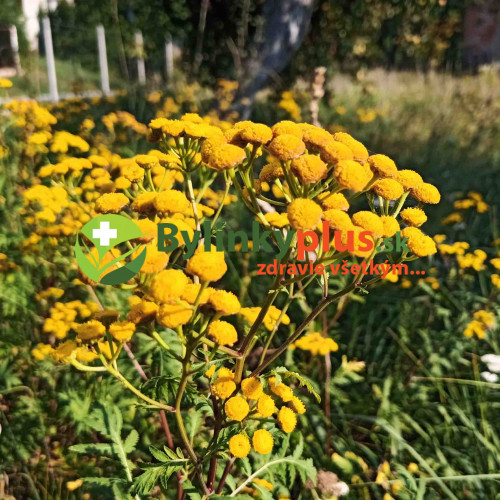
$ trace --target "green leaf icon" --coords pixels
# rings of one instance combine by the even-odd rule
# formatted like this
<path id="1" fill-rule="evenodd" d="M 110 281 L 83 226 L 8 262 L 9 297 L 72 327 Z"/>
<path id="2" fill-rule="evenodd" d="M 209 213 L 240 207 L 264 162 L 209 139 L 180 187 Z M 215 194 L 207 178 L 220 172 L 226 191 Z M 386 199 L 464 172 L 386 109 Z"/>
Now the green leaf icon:
<path id="1" fill-rule="evenodd" d="M 118 255 L 108 254 L 116 245 L 142 236 L 142 232 L 133 221 L 123 216 L 114 214 L 105 214 L 97 217 L 88 222 L 82 229 L 75 242 L 75 255 L 81 271 L 91 280 L 102 284 L 113 285 L 124 283 L 129 280 L 139 272 L 145 260 L 147 250 L 145 246 L 140 252 L 141 246 L 129 248 L 127 252 Z M 125 264 L 119 264 L 133 253 L 140 251 L 136 258 Z M 87 245 L 84 236 L 94 244 L 93 252 Z M 119 266 L 118 268 L 106 273 L 112 266 Z"/>
<path id="2" fill-rule="evenodd" d="M 107 284 L 112 285 L 126 282 L 136 275 L 141 269 L 146 257 L 146 252 L 148 250 L 144 247 L 139 256 L 124 266 L 113 271 L 109 273 L 102 277 L 103 278 L 99 281 L 103 284 Z"/>

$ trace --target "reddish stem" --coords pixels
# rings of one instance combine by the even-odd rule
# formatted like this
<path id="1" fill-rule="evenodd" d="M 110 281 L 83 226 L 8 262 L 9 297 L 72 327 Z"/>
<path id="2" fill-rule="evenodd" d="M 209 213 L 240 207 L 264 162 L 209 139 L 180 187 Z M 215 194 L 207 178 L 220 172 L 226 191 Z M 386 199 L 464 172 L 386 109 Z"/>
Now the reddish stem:
<path id="1" fill-rule="evenodd" d="M 216 491 L 216 494 L 220 495 L 222 491 L 226 481 L 228 475 L 235 460 L 235 457 L 231 457 L 228 461 L 225 467 L 220 481 Z"/>

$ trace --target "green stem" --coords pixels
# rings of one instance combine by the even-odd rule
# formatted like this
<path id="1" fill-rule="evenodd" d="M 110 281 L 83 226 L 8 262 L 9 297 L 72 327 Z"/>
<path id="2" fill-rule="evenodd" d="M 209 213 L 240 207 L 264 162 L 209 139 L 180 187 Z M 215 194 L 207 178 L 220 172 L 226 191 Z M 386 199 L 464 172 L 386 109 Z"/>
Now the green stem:
<path id="1" fill-rule="evenodd" d="M 288 300 L 286 304 L 284 305 L 282 310 L 264 346 L 260 359 L 259 364 L 263 363 L 265 359 L 268 350 L 271 344 L 272 340 L 280 325 L 283 318 L 291 303 L 291 300 Z M 292 282 L 289 289 L 289 297 L 292 297 L 293 293 L 294 285 Z"/>
<path id="2" fill-rule="evenodd" d="M 72 360 L 71 363 L 74 367 L 81 371 L 92 372 L 98 372 L 107 371 L 107 368 L 102 366 L 97 367 L 84 365 L 76 360 Z"/>
<path id="3" fill-rule="evenodd" d="M 251 475 L 238 487 L 228 496 L 234 497 L 243 489 L 257 477 L 268 468 L 274 465 L 285 462 L 291 463 L 295 463 L 298 461 L 291 457 L 283 457 L 285 458 L 280 458 L 267 462 L 254 473 Z"/>
<path id="4" fill-rule="evenodd" d="M 171 351 L 170 350 L 170 348 L 165 342 L 159 334 L 158 332 L 154 331 L 153 330 L 152 335 L 153 337 L 163 349 Z"/>
<path id="5" fill-rule="evenodd" d="M 282 192 L 285 199 L 286 199 L 287 203 L 289 203 L 291 202 L 291 198 L 289 196 L 286 192 L 284 187 L 280 179 L 276 179 L 275 182 L 275 183 L 281 191 Z"/>
<path id="6" fill-rule="evenodd" d="M 256 319 L 252 325 L 248 333 L 244 339 L 239 351 L 242 356 L 241 358 L 237 360 L 235 368 L 235 382 L 238 383 L 241 381 L 246 357 L 248 356 L 251 346 L 252 341 L 256 334 L 258 329 L 263 322 L 269 308 L 273 303 L 280 291 L 278 287 L 280 278 L 280 274 L 277 274 L 272 286 Z"/>
<path id="7" fill-rule="evenodd" d="M 271 199 L 266 197 L 261 194 L 260 194 L 256 196 L 258 197 L 257 198 L 268 203 L 272 205 L 280 206 L 284 207 L 288 205 L 285 203 L 274 200 Z"/>
<path id="8" fill-rule="evenodd" d="M 289 345 L 296 341 L 314 319 L 331 303 L 361 286 L 360 282 L 363 278 L 364 274 L 359 274 L 348 287 L 333 295 L 322 300 L 310 314 L 306 318 L 302 324 L 297 328 L 293 335 L 286 340 L 284 344 L 271 355 L 268 360 L 261 364 L 252 372 L 251 377 L 259 374 L 284 352 L 285 352 Z M 364 259 L 365 261 L 371 259 L 376 251 L 379 240 L 375 240 L 374 248 L 370 256 Z M 379 280 L 379 278 L 375 278 L 374 280 L 370 280 L 366 285 L 367 285 Z"/>
<path id="9" fill-rule="evenodd" d="M 197 230 L 200 231 L 200 223 L 198 215 L 197 205 L 196 200 L 194 194 L 193 186 L 191 176 L 192 175 L 188 172 L 185 173 L 186 179 L 186 183 L 188 190 L 188 197 L 191 204 L 193 208 L 193 213 L 196 225 Z"/>
<path id="10" fill-rule="evenodd" d="M 199 203 L 202 199 L 207 189 L 211 186 L 217 176 L 215 172 L 215 175 L 211 175 L 208 179 L 203 182 L 202 186 L 199 190 L 196 200 Z M 203 169 L 200 173 L 200 177 L 202 175 L 203 171 Z"/>
<path id="11" fill-rule="evenodd" d="M 198 459 L 188 437 L 182 416 L 181 407 L 182 399 L 187 385 L 191 364 L 190 359 L 194 346 L 186 348 L 186 353 L 183 365 L 181 378 L 175 401 L 175 415 L 178 428 L 181 438 L 186 450 L 194 465 L 199 479 L 203 488 L 205 495 L 209 495 L 210 493 L 203 478 L 199 465 Z"/>
<path id="12" fill-rule="evenodd" d="M 207 337 L 201 337 L 200 340 L 201 342 L 209 347 L 214 348 L 224 353 L 236 358 L 239 358 L 243 355 L 237 351 L 229 348 L 225 346 L 222 346 L 217 344 L 211 340 L 206 338 Z"/>
<path id="13" fill-rule="evenodd" d="M 236 177 L 236 175 L 234 169 L 229 169 L 228 172 L 233 184 L 235 187 L 241 200 L 245 205 L 252 213 L 254 212 L 253 208 L 249 203 L 244 194 L 240 184 Z"/>
<path id="14" fill-rule="evenodd" d="M 398 216 L 403 206 L 405 201 L 407 198 L 409 194 L 409 191 L 407 191 L 400 197 L 391 215 L 391 216 L 396 217 Z"/>
<path id="15" fill-rule="evenodd" d="M 466 385 L 470 385 L 480 387 L 485 387 L 493 389 L 500 389 L 500 384 L 490 382 L 486 382 L 473 380 L 462 379 L 442 377 L 412 377 L 412 380 L 421 381 L 428 381 L 432 382 L 439 381 L 452 383 L 456 383 Z"/>
<path id="16" fill-rule="evenodd" d="M 268 359 L 268 360 L 258 366 L 249 377 L 254 377 L 261 373 L 266 368 L 284 352 L 285 352 L 289 345 L 296 341 L 311 322 L 332 302 L 352 291 L 357 285 L 353 284 L 340 292 L 321 301 L 306 318 L 302 324 L 297 328 L 293 335 L 288 338 Z"/>
<path id="17" fill-rule="evenodd" d="M 157 191 L 156 190 L 152 179 L 151 171 L 151 168 L 148 168 L 146 171 L 147 178 L 153 192 Z"/>
<path id="18" fill-rule="evenodd" d="M 159 408 L 168 411 L 173 412 L 176 410 L 172 406 L 166 405 L 150 398 L 144 394 L 139 390 L 125 378 L 122 374 L 112 367 L 108 365 L 106 365 L 108 371 L 119 380 L 121 381 L 123 385 L 141 399 L 150 404 Z"/>
<path id="19" fill-rule="evenodd" d="M 229 192 L 230 187 L 231 183 L 228 178 L 227 173 L 224 173 L 225 183 L 225 191 L 213 219 L 211 223 L 211 229 L 213 229 L 215 224 L 219 217 L 222 211 L 224 204 L 224 202 Z"/>
<path id="20" fill-rule="evenodd" d="M 289 162 L 284 162 L 282 161 L 281 163 L 285 178 L 285 179 L 294 198 L 298 198 L 301 197 L 300 194 L 300 189 L 298 185 L 296 184 L 296 180 L 293 175 L 290 171 L 288 167 L 289 167 Z"/>

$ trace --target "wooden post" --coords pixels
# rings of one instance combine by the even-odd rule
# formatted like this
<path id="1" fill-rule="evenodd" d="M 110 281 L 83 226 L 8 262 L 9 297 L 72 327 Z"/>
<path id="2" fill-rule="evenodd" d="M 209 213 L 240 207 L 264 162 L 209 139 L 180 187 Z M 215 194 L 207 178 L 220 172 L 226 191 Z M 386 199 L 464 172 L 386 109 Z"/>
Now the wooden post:
<path id="1" fill-rule="evenodd" d="M 173 46 L 172 40 L 170 35 L 167 35 L 165 46 L 165 53 L 166 75 L 168 84 L 172 84 L 173 82 L 174 65 Z"/>
<path id="2" fill-rule="evenodd" d="M 137 56 L 137 73 L 138 81 L 140 85 L 146 85 L 146 78 L 144 56 L 143 37 L 141 31 L 137 31 L 135 35 L 135 41 Z"/>
<path id="3" fill-rule="evenodd" d="M 324 87 L 326 68 L 324 67 L 316 67 L 314 71 L 314 78 L 311 87 L 311 96 L 310 109 L 312 124 L 318 127 L 321 127 L 318 116 L 319 114 L 319 104 L 324 95 Z"/>
<path id="4" fill-rule="evenodd" d="M 97 25 L 96 28 L 97 39 L 98 45 L 99 63 L 101 79 L 101 87 L 104 95 L 108 95 L 111 93 L 110 90 L 109 77 L 106 47 L 105 33 L 103 25 Z"/>
<path id="5" fill-rule="evenodd" d="M 49 84 L 49 89 L 50 99 L 55 102 L 59 101 L 59 96 L 57 86 L 57 80 L 53 48 L 51 30 L 49 17 L 45 16 L 42 20 L 44 42 L 48 76 Z"/>

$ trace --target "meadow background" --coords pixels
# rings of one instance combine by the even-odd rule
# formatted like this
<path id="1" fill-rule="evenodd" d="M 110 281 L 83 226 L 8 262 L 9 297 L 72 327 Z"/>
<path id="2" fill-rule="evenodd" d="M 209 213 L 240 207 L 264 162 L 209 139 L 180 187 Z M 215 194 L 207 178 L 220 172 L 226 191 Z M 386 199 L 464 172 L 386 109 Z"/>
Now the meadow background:
<path id="1" fill-rule="evenodd" d="M 329 317 L 325 327 L 340 349 L 325 356 L 288 351 L 281 364 L 306 375 L 322 398 L 320 403 L 306 393 L 308 412 L 302 416 L 303 458 L 312 458 L 317 469 L 334 472 L 350 488 L 343 498 L 426 499 L 449 498 L 500 499 L 500 406 L 499 361 L 486 363 L 488 354 L 500 355 L 499 337 L 500 239 L 499 209 L 500 179 L 500 92 L 498 63 L 477 64 L 467 59 L 463 39 L 464 15 L 470 4 L 463 0 L 427 0 L 420 2 L 374 0 L 305 2 L 290 18 L 298 25 L 300 39 L 292 49 L 279 36 L 285 8 L 276 6 L 301 2 L 211 1 L 124 2 L 86 0 L 69 5 L 62 2 L 50 13 L 60 90 L 75 93 L 75 98 L 43 104 L 58 119 L 52 130 L 66 130 L 125 158 L 151 150 L 141 125 L 158 116 L 177 118 L 189 111 L 235 123 L 241 117 L 268 124 L 283 120 L 312 122 L 311 103 L 318 102 L 318 123 L 330 132 L 347 131 L 366 145 L 370 152 L 382 152 L 393 158 L 399 169 L 413 169 L 439 188 L 443 201 L 427 211 L 426 233 L 437 236 L 439 253 L 420 262 L 427 278 L 409 277 L 379 284 L 367 294 L 349 295 Z M 82 477 L 121 477 L 120 461 L 113 457 L 77 453 L 73 445 L 106 442 L 96 423 L 97 413 L 111 404 L 120 410 L 124 436 L 136 428 L 139 438 L 129 457 L 134 465 L 149 460 L 148 447 L 166 440 L 159 424 L 117 381 L 79 373 L 50 359 L 37 359 L 32 350 L 48 338 L 42 327 L 55 299 L 42 293 L 51 287 L 65 289 L 64 301 L 86 299 L 85 290 L 71 282 L 77 275 L 54 245 L 49 253 L 35 252 L 26 242 L 33 235 L 23 212 L 23 195 L 41 164 L 28 151 L 23 126 L 11 122 L 10 110 L 1 110 L 0 133 L 0 498 L 37 499 L 120 498 L 109 484 L 79 482 Z M 0 98 L 36 97 L 47 92 L 43 47 L 35 54 L 21 37 L 21 61 L 26 73 L 13 78 L 11 88 L 0 88 Z M 230 291 L 249 287 L 248 300 L 260 305 L 264 291 L 252 274 L 260 257 L 226 256 L 235 260 L 225 284 Z M 91 98 L 78 97 L 82 90 L 100 90 L 94 27 L 100 22 L 106 27 L 113 96 Z M 246 494 L 276 498 L 332 498 L 340 493 L 323 488 L 305 490 L 275 475 L 272 492 L 258 487 Z M 135 29 L 142 29 L 147 72 L 146 87 L 136 83 L 133 35 Z M 163 74 L 165 33 L 169 33 L 178 48 L 173 79 L 167 82 Z M 8 0 L 0 5 L 0 23 L 23 25 L 18 2 Z M 244 214 L 240 201 L 221 216 L 228 227 L 239 228 Z M 467 336 L 476 311 L 492 312 L 494 320 Z M 265 50 L 281 40 L 286 53 L 278 63 Z M 151 344 L 143 342 L 136 352 L 138 360 L 153 357 Z M 147 498 L 174 498 L 174 489 L 157 488 Z M 109 304 L 119 308 L 125 296 L 102 292 Z M 109 126 L 119 110 L 134 116 Z M 324 82 L 314 76 L 317 67 L 325 67 Z M 189 429 L 194 436 L 199 424 L 194 418 Z M 246 262 L 246 273 L 235 271 Z"/>

